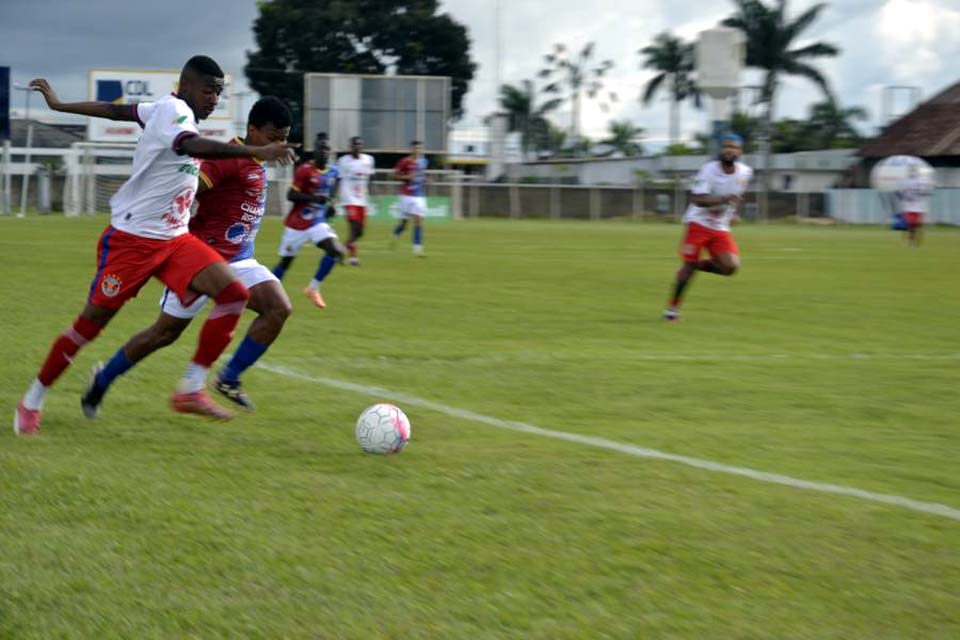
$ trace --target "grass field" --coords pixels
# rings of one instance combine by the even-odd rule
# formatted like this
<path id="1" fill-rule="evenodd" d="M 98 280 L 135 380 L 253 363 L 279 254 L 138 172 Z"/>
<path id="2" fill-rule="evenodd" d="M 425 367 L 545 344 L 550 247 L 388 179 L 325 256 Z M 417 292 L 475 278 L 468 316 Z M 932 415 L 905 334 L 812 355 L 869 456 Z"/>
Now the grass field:
<path id="1" fill-rule="evenodd" d="M 323 379 L 373 386 L 491 417 L 768 472 L 960 508 L 960 231 L 933 229 L 921 250 L 906 249 L 896 234 L 878 229 L 749 226 L 736 230 L 745 265 L 734 279 L 700 275 L 691 288 L 681 324 L 658 320 L 675 270 L 680 227 L 660 224 L 487 221 L 435 224 L 427 229 L 427 260 L 387 249 L 387 227 L 374 227 L 362 242 L 364 267 L 335 269 L 324 290 L 330 309 L 315 311 L 300 293 L 316 264 L 316 252 L 305 251 L 286 279 L 296 308 L 282 336 L 245 380 L 259 410 L 225 425 L 170 414 L 166 401 L 194 347 L 198 322 L 179 343 L 143 362 L 115 385 L 96 424 L 83 420 L 78 400 L 91 366 L 156 316 L 159 287 L 152 283 L 79 358 L 49 396 L 40 439 L 17 439 L 9 430 L 10 415 L 53 340 L 80 308 L 94 268 L 95 242 L 107 219 L 0 219 L 3 355 L 0 371 L 8 435 L 0 436 L 0 638 L 699 638 L 960 638 L 960 521 L 862 499 L 805 490 L 503 429 L 409 405 L 414 440 L 402 455 L 385 458 L 362 455 L 353 439 L 353 422 L 364 407 L 385 396 L 330 387 Z M 258 257 L 272 266 L 281 223 L 272 218 L 261 233 Z"/>

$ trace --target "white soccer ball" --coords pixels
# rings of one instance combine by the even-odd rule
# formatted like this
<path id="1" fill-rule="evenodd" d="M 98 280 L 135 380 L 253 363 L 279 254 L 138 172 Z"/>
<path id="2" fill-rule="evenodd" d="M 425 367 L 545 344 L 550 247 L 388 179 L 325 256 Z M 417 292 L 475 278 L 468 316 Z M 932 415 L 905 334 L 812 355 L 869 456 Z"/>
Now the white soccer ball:
<path id="1" fill-rule="evenodd" d="M 874 189 L 884 192 L 895 192 L 903 189 L 908 180 L 920 180 L 929 182 L 932 189 L 934 181 L 934 170 L 927 162 L 920 158 L 906 155 L 895 155 L 884 159 L 875 166 L 871 173 L 871 183 Z"/>
<path id="2" fill-rule="evenodd" d="M 402 410 L 392 404 L 380 403 L 366 408 L 361 414 L 356 425 L 355 435 L 358 443 L 365 452 L 380 455 L 399 453 L 407 444 L 411 435 L 411 428 L 409 420 Z"/>

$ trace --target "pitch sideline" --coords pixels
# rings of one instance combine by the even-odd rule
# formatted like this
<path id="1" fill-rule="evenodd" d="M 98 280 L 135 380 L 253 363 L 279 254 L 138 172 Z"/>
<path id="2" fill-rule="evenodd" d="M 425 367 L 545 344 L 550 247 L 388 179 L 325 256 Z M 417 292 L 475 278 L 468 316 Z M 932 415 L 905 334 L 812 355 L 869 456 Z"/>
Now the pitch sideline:
<path id="1" fill-rule="evenodd" d="M 575 433 L 551 430 L 520 422 L 504 420 L 378 387 L 358 384 L 299 372 L 286 367 L 260 362 L 254 366 L 266 371 L 289 378 L 298 379 L 326 386 L 434 411 L 450 416 L 499 428 L 572 442 L 643 458 L 662 460 L 719 473 L 746 477 L 757 481 L 786 486 L 793 488 L 851 497 L 891 505 L 960 521 L 960 510 L 943 504 L 924 502 L 896 495 L 877 493 L 846 486 L 812 481 L 680 455 Z"/>

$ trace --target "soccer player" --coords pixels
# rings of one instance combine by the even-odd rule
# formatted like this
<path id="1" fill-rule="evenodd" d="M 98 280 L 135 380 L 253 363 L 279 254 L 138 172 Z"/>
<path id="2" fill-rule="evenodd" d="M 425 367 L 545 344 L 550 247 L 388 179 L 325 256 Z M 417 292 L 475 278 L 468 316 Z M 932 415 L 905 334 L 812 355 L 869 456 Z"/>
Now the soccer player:
<path id="1" fill-rule="evenodd" d="M 923 178 L 918 167 L 912 165 L 909 169 L 908 176 L 901 189 L 894 194 L 898 205 L 898 209 L 902 214 L 907 226 L 905 232 L 908 243 L 912 246 L 919 247 L 922 240 L 922 229 L 924 222 L 924 216 L 928 211 L 930 197 L 932 193 L 932 186 L 929 180 Z"/>
<path id="2" fill-rule="evenodd" d="M 369 182 L 375 170 L 375 164 L 372 156 L 362 153 L 363 141 L 361 137 L 356 136 L 350 139 L 351 148 L 350 153 L 340 157 L 337 164 L 340 176 L 340 184 L 338 190 L 338 199 L 344 205 L 350 230 L 350 235 L 346 246 L 350 256 L 349 263 L 354 266 L 360 265 L 355 244 L 364 233 L 369 192 Z"/>
<path id="3" fill-rule="evenodd" d="M 282 286 L 271 271 L 254 259 L 254 242 L 264 214 L 267 192 L 267 181 L 264 167 L 256 158 L 205 159 L 200 166 L 197 213 L 189 223 L 190 232 L 228 261 L 231 271 L 250 292 L 249 307 L 258 314 L 229 363 L 219 371 L 214 388 L 229 400 L 248 411 L 255 407 L 241 387 L 240 375 L 256 361 L 276 339 L 291 311 L 290 302 Z M 81 406 L 87 418 L 96 419 L 105 394 L 117 377 L 154 352 L 175 342 L 208 301 L 208 296 L 193 297 L 187 304 L 168 288 L 162 294 L 160 315 L 153 325 L 131 338 L 113 357 L 105 367 L 97 366 L 90 384 L 81 399 Z M 279 98 L 268 96 L 256 101 L 249 113 L 245 140 L 236 139 L 229 144 L 259 146 L 286 141 L 293 120 L 289 109 Z"/>
<path id="4" fill-rule="evenodd" d="M 742 137 L 729 132 L 721 138 L 722 147 L 719 159 L 705 164 L 697 175 L 691 191 L 691 202 L 683 218 L 686 228 L 686 234 L 681 246 L 682 266 L 677 273 L 673 296 L 663 315 L 666 320 L 675 321 L 680 318 L 679 309 L 684 291 L 695 273 L 701 271 L 731 277 L 738 269 L 740 264 L 738 250 L 730 232 L 730 225 L 743 201 L 743 195 L 753 175 L 752 169 L 739 161 L 742 151 Z M 699 259 L 702 249 L 709 251 L 710 259 Z"/>
<path id="5" fill-rule="evenodd" d="M 172 399 L 173 410 L 219 418 L 230 414 L 218 406 L 203 392 L 206 373 L 228 344 L 250 295 L 217 252 L 187 230 L 190 209 L 197 187 L 199 158 L 255 157 L 262 160 L 292 161 L 293 150 L 284 142 L 261 146 L 231 145 L 200 137 L 196 124 L 214 111 L 223 87 L 224 74 L 216 62 L 205 56 L 194 56 L 182 69 L 177 94 L 165 96 L 155 102 L 130 105 L 101 102 L 62 103 L 46 79 L 34 79 L 29 85 L 42 94 L 51 110 L 139 123 L 144 128 L 134 154 L 132 175 L 111 199 L 111 221 L 98 242 L 97 268 L 86 304 L 74 323 L 54 342 L 40 370 L 14 412 L 14 431 L 25 436 L 39 434 L 42 406 L 48 390 L 72 362 L 79 349 L 96 338 L 121 307 L 138 293 L 150 277 L 158 278 L 183 300 L 196 295 L 210 295 L 216 304 L 200 333 L 197 349 Z"/>
<path id="6" fill-rule="evenodd" d="M 423 220 L 426 213 L 426 170 L 429 163 L 423 154 L 423 145 L 418 141 L 412 141 L 411 146 L 411 154 L 398 162 L 394 170 L 394 176 L 403 183 L 400 188 L 400 207 L 401 219 L 392 232 L 395 240 L 400 237 L 406 228 L 408 220 L 413 219 L 413 254 L 423 256 Z"/>
<path id="7" fill-rule="evenodd" d="M 325 308 L 326 304 L 319 290 L 321 284 L 337 263 L 342 263 L 345 251 L 336 233 L 327 221 L 336 214 L 331 202 L 336 185 L 339 180 L 339 171 L 337 167 L 328 165 L 329 147 L 325 134 L 318 134 L 312 159 L 300 165 L 295 173 L 293 183 L 287 194 L 287 199 L 295 204 L 284 220 L 285 227 L 279 249 L 280 261 L 272 271 L 281 280 L 304 244 L 309 241 L 325 252 L 314 275 L 304 293 L 318 308 Z"/>

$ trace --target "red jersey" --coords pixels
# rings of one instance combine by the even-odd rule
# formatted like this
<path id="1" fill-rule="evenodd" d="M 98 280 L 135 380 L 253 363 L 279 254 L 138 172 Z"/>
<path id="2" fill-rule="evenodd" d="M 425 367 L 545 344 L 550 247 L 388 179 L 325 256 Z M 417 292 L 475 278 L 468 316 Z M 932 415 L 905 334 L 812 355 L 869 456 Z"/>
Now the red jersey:
<path id="1" fill-rule="evenodd" d="M 404 181 L 400 188 L 400 194 L 408 196 L 425 196 L 425 171 L 427 167 L 427 161 L 424 156 L 418 159 L 412 156 L 407 156 L 399 161 L 395 167 L 395 173 L 402 175 L 412 176 Z"/>
<path id="2" fill-rule="evenodd" d="M 295 172 L 291 187 L 294 191 L 313 196 L 322 195 L 328 199 L 328 204 L 297 202 L 286 217 L 285 225 L 291 229 L 302 230 L 308 229 L 316 224 L 326 221 L 327 208 L 332 197 L 334 185 L 339 177 L 339 172 L 336 166 L 328 165 L 321 170 L 311 160 L 299 166 Z"/>
<path id="3" fill-rule="evenodd" d="M 199 178 L 208 188 L 197 196 L 198 210 L 189 225 L 190 232 L 217 251 L 224 259 L 233 262 L 253 257 L 255 236 L 259 230 L 264 213 L 267 193 L 267 182 L 265 169 L 260 162 L 252 158 L 205 159 L 200 166 Z M 230 144 L 243 144 L 238 137 Z"/>

